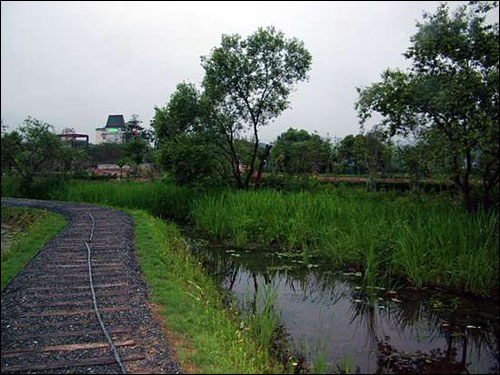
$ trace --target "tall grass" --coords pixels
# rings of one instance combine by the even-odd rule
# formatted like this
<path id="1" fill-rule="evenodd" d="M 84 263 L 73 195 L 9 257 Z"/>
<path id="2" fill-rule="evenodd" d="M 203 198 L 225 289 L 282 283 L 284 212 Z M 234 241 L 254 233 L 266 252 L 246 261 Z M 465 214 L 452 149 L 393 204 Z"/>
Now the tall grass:
<path id="1" fill-rule="evenodd" d="M 385 284 L 401 277 L 418 287 L 436 285 L 459 291 L 486 294 L 498 289 L 499 277 L 499 235 L 498 231 L 499 215 L 496 211 L 468 213 L 460 205 L 446 199 L 426 196 L 398 195 L 394 193 L 369 193 L 353 188 L 340 188 L 314 193 L 309 192 L 287 193 L 270 190 L 255 192 L 229 191 L 202 193 L 164 182 L 71 182 L 65 189 L 56 189 L 50 199 L 97 203 L 146 210 L 158 217 L 179 220 L 189 220 L 217 240 L 231 240 L 236 247 L 254 243 L 264 246 L 277 246 L 318 255 L 336 267 L 351 266 L 363 271 L 366 285 Z M 2 196 L 8 196 L 15 184 L 2 180 Z"/>
<path id="2" fill-rule="evenodd" d="M 1 184 L 1 197 L 21 197 L 41 199 L 93 203 L 146 210 L 155 216 L 165 219 L 171 219 L 185 221 L 189 215 L 191 203 L 198 193 L 187 188 L 178 186 L 172 183 L 166 183 L 159 181 L 153 183 L 149 182 L 88 181 L 74 180 L 55 184 L 52 179 L 40 178 L 35 181 L 36 186 L 40 186 L 38 193 L 24 194 L 20 187 L 19 179 L 10 177 L 2 177 Z"/>
<path id="3" fill-rule="evenodd" d="M 93 182 L 73 181 L 69 183 L 68 191 L 60 195 L 55 194 L 51 199 L 103 204 L 115 206 L 146 210 L 155 216 L 165 219 L 173 219 L 182 221 L 186 220 L 189 214 L 191 203 L 195 197 L 196 193 L 189 189 L 169 183 L 156 182 L 152 183 L 148 182 Z"/>
<path id="4" fill-rule="evenodd" d="M 191 214 L 197 226 L 211 234 L 214 239 L 230 239 L 237 245 L 245 245 L 250 242 L 257 242 L 265 246 L 281 245 L 293 250 L 312 249 L 335 266 L 354 266 L 363 270 L 366 283 L 371 285 L 393 279 L 395 275 L 405 278 L 418 287 L 425 285 L 437 285 L 457 290 L 478 293 L 487 293 L 498 285 L 499 240 L 498 235 L 498 213 L 481 211 L 474 214 L 468 213 L 461 207 L 443 200 L 375 193 L 370 194 L 353 190 L 349 192 L 299 193 L 289 194 L 273 191 L 249 192 L 225 192 L 220 194 L 201 197 L 193 205 Z"/>
<path id="5" fill-rule="evenodd" d="M 257 319 L 252 319 L 252 325 L 243 326 L 234 311 L 227 311 L 216 283 L 203 269 L 201 265 L 189 250 L 189 246 L 183 238 L 175 224 L 161 221 L 140 210 L 127 210 L 134 219 L 137 255 L 143 273 L 151 291 L 151 300 L 157 307 L 170 331 L 172 342 L 181 363 L 183 371 L 201 373 L 279 373 L 279 365 L 269 357 L 269 348 L 260 343 L 268 341 L 269 323 L 266 318 L 260 325 Z M 271 313 L 265 310 L 261 316 L 272 317 Z"/>
<path id="6" fill-rule="evenodd" d="M 266 355 L 268 360 L 279 357 L 281 347 L 275 348 L 277 343 L 281 342 L 279 336 L 279 319 L 278 314 L 275 309 L 275 304 L 277 296 L 277 292 L 271 284 L 267 284 L 263 290 L 256 291 L 257 295 L 253 302 L 247 301 L 247 305 L 255 304 L 252 309 L 242 310 L 242 320 L 254 333 L 256 340 L 260 347 Z"/>

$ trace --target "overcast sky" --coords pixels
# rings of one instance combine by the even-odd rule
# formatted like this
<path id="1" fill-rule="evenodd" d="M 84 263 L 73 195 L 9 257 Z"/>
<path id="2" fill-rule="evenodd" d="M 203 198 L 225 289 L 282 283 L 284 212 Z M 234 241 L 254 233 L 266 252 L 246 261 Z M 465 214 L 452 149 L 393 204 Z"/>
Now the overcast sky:
<path id="1" fill-rule="evenodd" d="M 274 122 L 261 131 L 261 139 L 271 141 L 290 126 L 318 132 L 321 136 L 340 137 L 359 132 L 359 126 L 354 107 L 357 97 L 356 88 L 379 80 L 381 72 L 388 67 L 406 67 L 407 63 L 402 55 L 409 45 L 409 37 L 416 32 L 415 24 L 424 10 L 434 12 L 440 2 L 264 2 L 260 3 L 222 2 L 92 2 L 1 2 L 1 118 L 12 130 L 28 115 L 52 124 L 59 131 L 68 125 L 95 139 L 95 128 L 104 126 L 109 114 L 123 114 L 127 121 L 134 112 L 148 125 L 154 114 L 154 106 L 164 106 L 178 83 L 184 80 L 200 85 L 204 72 L 200 64 L 200 56 L 209 54 L 212 48 L 219 45 L 222 34 L 238 33 L 245 37 L 261 26 L 273 25 L 288 37 L 298 37 L 314 57 L 309 81 L 298 84 L 291 98 L 291 107 Z M 449 2 L 452 9 L 464 2 Z"/>

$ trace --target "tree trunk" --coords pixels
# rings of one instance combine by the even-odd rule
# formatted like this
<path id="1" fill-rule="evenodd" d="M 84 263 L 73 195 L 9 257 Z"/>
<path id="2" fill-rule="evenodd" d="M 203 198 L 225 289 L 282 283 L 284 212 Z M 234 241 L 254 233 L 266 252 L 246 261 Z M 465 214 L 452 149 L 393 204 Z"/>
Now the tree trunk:
<path id="1" fill-rule="evenodd" d="M 251 177 L 255 170 L 255 162 L 258 150 L 259 142 L 258 134 L 257 132 L 257 128 L 258 120 L 253 119 L 254 134 L 255 140 L 253 153 L 250 166 L 250 169 L 246 177 L 245 182 L 245 189 L 248 190 L 250 182 Z"/>
<path id="2" fill-rule="evenodd" d="M 266 163 L 272 147 L 272 145 L 267 145 L 261 157 L 261 158 L 255 183 L 254 189 L 256 190 L 259 188 L 262 176 L 262 170 Z"/>
<path id="3" fill-rule="evenodd" d="M 462 189 L 464 196 L 464 202 L 466 206 L 467 210 L 471 212 L 474 211 L 474 206 L 471 195 L 470 176 L 472 165 L 471 151 L 468 147 L 465 151 L 466 161 L 466 165 L 465 172 L 463 176 L 462 185 Z"/>
<path id="4" fill-rule="evenodd" d="M 244 189 L 245 187 L 241 177 L 241 173 L 239 169 L 239 161 L 234 144 L 233 132 L 231 130 L 228 135 L 227 130 L 223 130 L 226 140 L 229 145 L 230 151 L 230 155 L 232 167 L 232 172 L 237 184 L 239 189 Z M 225 152 L 225 150 L 222 146 L 223 152 Z"/>

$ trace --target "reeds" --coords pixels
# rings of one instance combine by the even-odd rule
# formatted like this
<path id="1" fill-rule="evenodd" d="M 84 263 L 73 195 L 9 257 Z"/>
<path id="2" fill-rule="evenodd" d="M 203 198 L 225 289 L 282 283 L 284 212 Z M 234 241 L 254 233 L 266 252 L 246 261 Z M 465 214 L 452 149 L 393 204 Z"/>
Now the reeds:
<path id="1" fill-rule="evenodd" d="M 481 294 L 490 292 L 498 283 L 498 213 L 481 211 L 471 214 L 452 202 L 436 199 L 363 192 L 352 190 L 352 192 L 295 193 L 290 194 L 273 191 L 249 192 L 229 192 L 201 197 L 193 204 L 191 214 L 197 226 L 211 234 L 214 239 L 230 239 L 235 245 L 244 246 L 251 242 L 266 246 L 276 245 L 299 251 L 314 251 L 335 266 L 353 266 L 363 270 L 367 285 L 383 284 L 396 276 L 405 278 L 415 286 L 436 285 L 456 290 Z"/>
<path id="2" fill-rule="evenodd" d="M 69 183 L 68 192 L 58 196 L 54 196 L 53 199 L 81 202 L 95 203 L 135 209 L 143 209 L 148 211 L 155 216 L 165 219 L 172 219 L 183 221 L 187 219 L 190 209 L 190 204 L 195 194 L 192 190 L 169 183 L 156 182 L 152 183 L 148 182 L 93 182 L 73 181 Z"/>

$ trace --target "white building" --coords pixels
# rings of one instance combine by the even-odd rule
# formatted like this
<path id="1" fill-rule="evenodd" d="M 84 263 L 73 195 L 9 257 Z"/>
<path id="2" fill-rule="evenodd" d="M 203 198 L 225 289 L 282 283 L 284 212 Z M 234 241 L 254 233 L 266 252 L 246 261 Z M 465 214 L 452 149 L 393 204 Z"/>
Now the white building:
<path id="1" fill-rule="evenodd" d="M 123 143 L 124 140 L 125 124 L 123 115 L 109 115 L 107 121 L 106 126 L 102 128 L 96 128 L 96 144 L 109 143 Z"/>

